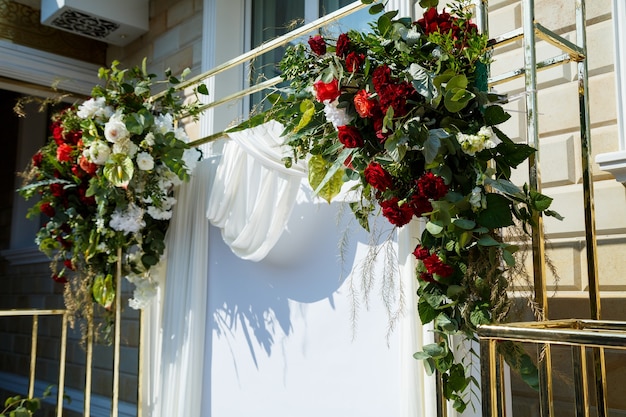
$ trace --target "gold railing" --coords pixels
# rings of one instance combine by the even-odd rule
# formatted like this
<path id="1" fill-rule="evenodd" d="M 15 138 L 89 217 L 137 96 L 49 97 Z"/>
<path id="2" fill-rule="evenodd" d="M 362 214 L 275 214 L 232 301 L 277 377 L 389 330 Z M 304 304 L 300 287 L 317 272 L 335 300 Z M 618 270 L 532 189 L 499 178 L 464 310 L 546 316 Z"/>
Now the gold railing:
<path id="1" fill-rule="evenodd" d="M 587 350 L 592 351 L 595 360 L 595 352 L 600 351 L 604 356 L 604 350 L 608 348 L 622 350 L 626 350 L 626 322 L 570 319 L 565 320 L 519 323 L 508 325 L 485 325 L 479 327 L 478 334 L 480 340 L 481 362 L 481 388 L 483 417 L 505 417 L 505 391 L 499 371 L 502 367 L 497 347 L 501 341 L 512 341 L 536 344 L 539 350 L 543 350 L 546 345 L 551 346 L 558 345 L 571 347 L 572 363 L 575 400 L 574 404 L 576 417 L 588 417 L 593 407 L 589 400 L 592 385 L 587 371 Z M 607 415 L 608 409 L 606 398 L 596 395 L 596 403 L 597 415 Z M 605 370 L 597 368 L 597 363 L 593 368 L 594 372 L 593 379 L 596 385 L 599 381 L 606 386 Z M 545 401 L 551 416 L 555 414 L 553 392 L 549 389 Z M 552 368 L 547 367 L 548 381 L 552 382 Z M 538 355 L 541 359 L 544 354 L 540 351 Z M 548 410 L 541 410 L 543 415 Z M 546 390 L 545 385 L 541 389 Z"/>
<path id="2" fill-rule="evenodd" d="M 38 342 L 39 338 L 39 319 L 43 316 L 61 316 L 60 335 L 59 371 L 58 380 L 58 391 L 56 407 L 56 416 L 62 417 L 63 413 L 63 404 L 65 385 L 65 374 L 67 350 L 67 340 L 68 312 L 65 310 L 9 310 L 7 311 L 0 311 L 0 318 L 32 317 L 30 356 L 29 376 L 28 381 L 28 398 L 33 398 L 35 383 Z M 85 415 L 88 416 L 89 404 L 89 399 L 86 389 L 85 394 Z M 90 369 L 91 355 L 87 354 L 88 369 Z M 91 342 L 86 352 L 91 352 Z"/>

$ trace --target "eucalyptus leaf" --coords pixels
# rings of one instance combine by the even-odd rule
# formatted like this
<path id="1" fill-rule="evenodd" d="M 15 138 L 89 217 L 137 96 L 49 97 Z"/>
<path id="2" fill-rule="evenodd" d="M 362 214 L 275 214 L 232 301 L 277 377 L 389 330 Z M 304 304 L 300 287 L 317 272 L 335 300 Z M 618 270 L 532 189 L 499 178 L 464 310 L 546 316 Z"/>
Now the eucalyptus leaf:
<path id="1" fill-rule="evenodd" d="M 444 226 L 435 221 L 429 221 L 426 225 L 426 230 L 434 236 L 439 236 L 444 230 Z"/>

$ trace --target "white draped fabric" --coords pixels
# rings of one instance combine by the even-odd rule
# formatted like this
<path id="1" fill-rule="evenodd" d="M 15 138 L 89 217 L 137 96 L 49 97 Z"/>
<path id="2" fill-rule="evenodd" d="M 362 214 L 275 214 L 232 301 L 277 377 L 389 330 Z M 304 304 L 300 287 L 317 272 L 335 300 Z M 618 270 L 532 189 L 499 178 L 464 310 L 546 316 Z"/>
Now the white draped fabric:
<path id="1" fill-rule="evenodd" d="M 154 417 L 184 416 L 189 417 L 203 417 L 203 401 L 207 387 L 220 381 L 203 381 L 203 371 L 206 376 L 205 361 L 210 362 L 211 318 L 207 302 L 208 280 L 218 281 L 236 278 L 236 271 L 229 269 L 229 276 L 208 277 L 209 229 L 208 218 L 221 229 L 223 239 L 233 253 L 244 259 L 261 261 L 279 239 L 288 221 L 305 173 L 300 167 L 285 169 L 281 160 L 283 156 L 279 138 L 282 126 L 271 123 L 261 127 L 231 134 L 231 140 L 225 146 L 222 157 L 205 160 L 199 164 L 190 182 L 181 186 L 167 238 L 167 269 L 161 283 L 162 291 L 157 301 L 142 313 L 142 343 L 144 384 L 142 392 L 143 415 Z M 400 401 L 403 405 L 402 417 L 434 414 L 434 402 L 431 398 L 431 382 L 424 378 L 421 366 L 410 357 L 422 344 L 422 327 L 415 316 L 413 298 L 414 290 L 413 263 L 409 260 L 415 244 L 416 230 L 405 229 L 399 236 L 398 245 L 401 275 L 404 282 L 408 314 L 399 324 L 400 359 L 400 399 L 387 398 L 387 401 Z M 271 284 L 293 288 L 294 283 L 287 280 Z M 339 292 L 328 294 L 329 299 L 347 296 Z M 316 274 L 309 263 L 307 274 Z M 270 270 L 274 267 L 271 262 L 264 268 Z M 289 273 L 299 275 L 297 269 Z M 338 318 L 328 317 L 333 323 Z M 285 340 L 292 336 L 288 331 Z M 329 258 L 325 263 L 335 262 Z"/>
<path id="2" fill-rule="evenodd" d="M 294 204 L 301 180 L 305 173 L 303 168 L 295 164 L 290 168 L 285 167 L 282 159 L 285 155 L 280 136 L 284 128 L 277 122 L 272 121 L 266 124 L 242 131 L 228 134 L 231 139 L 224 147 L 224 153 L 216 174 L 208 206 L 207 215 L 212 224 L 221 229 L 223 239 L 237 256 L 245 260 L 258 261 L 263 259 L 278 240 L 284 229 Z"/>

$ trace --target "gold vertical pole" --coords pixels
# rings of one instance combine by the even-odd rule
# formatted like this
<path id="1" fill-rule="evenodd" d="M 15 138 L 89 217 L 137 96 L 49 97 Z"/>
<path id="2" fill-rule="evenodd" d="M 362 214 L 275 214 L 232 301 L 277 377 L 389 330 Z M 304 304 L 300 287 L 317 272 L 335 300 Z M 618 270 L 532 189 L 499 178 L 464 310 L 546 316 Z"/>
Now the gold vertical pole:
<path id="1" fill-rule="evenodd" d="M 497 374 L 496 367 L 496 340 L 490 338 L 480 339 L 481 389 L 481 399 L 482 413 L 483 417 L 498 417 L 497 403 L 496 398 L 497 394 L 496 383 Z"/>
<path id="2" fill-rule="evenodd" d="M 537 81 L 534 0 L 523 0 L 523 19 L 525 66 L 525 76 L 528 144 L 537 150 L 529 159 L 529 184 L 532 189 L 541 192 L 540 159 L 540 147 L 538 129 Z M 545 240 L 543 226 L 543 217 L 541 213 L 535 212 L 533 218 L 535 225 L 532 229 L 533 269 L 535 301 L 542 311 L 543 320 L 549 319 L 546 283 L 545 254 Z M 551 349 L 549 344 L 545 344 L 542 348 L 541 356 L 542 360 L 539 365 L 539 374 L 541 387 L 540 392 L 540 402 L 541 416 L 546 417 L 553 415 L 551 365 Z"/>
<path id="3" fill-rule="evenodd" d="M 601 320 L 601 302 L 597 260 L 597 248 L 593 180 L 590 159 L 591 152 L 590 129 L 587 56 L 578 63 L 578 86 L 580 121 L 581 148 L 582 178 L 584 205 L 586 249 L 587 261 L 587 271 L 589 286 L 589 299 L 592 320 Z M 606 365 L 603 347 L 593 348 L 594 369 L 598 417 L 604 417 L 608 415 L 608 405 L 606 395 L 607 390 L 606 383 Z M 576 0 L 576 27 L 577 43 L 587 55 L 586 40 L 586 13 L 584 0 Z"/>
<path id="4" fill-rule="evenodd" d="M 120 365 L 120 353 L 121 331 L 121 287 L 122 265 L 122 249 L 118 247 L 117 254 L 116 283 L 115 308 L 115 319 L 114 342 L 114 353 L 113 376 L 112 406 L 111 415 L 113 417 L 117 417 L 119 412 L 118 408 L 119 404 L 119 387 Z"/>
<path id="5" fill-rule="evenodd" d="M 143 417 L 143 396 L 144 372 L 143 374 L 144 366 L 144 356 L 142 347 L 142 343 L 144 336 L 144 328 L 145 316 L 140 309 L 139 326 L 139 332 L 138 355 L 138 377 L 137 400 L 137 417 Z"/>
<path id="6" fill-rule="evenodd" d="M 586 351 L 584 346 L 572 346 L 572 353 L 573 375 L 575 389 L 576 417 L 589 417 L 589 402 L 587 370 Z"/>
<path id="7" fill-rule="evenodd" d="M 94 332 L 93 322 L 90 320 L 88 324 L 87 333 L 86 359 L 85 370 L 85 379 L 84 402 L 84 416 L 90 416 L 91 404 L 92 375 L 93 351 L 93 330 Z"/>
<path id="8" fill-rule="evenodd" d="M 31 338 L 31 344 L 30 367 L 30 373 L 28 393 L 28 398 L 33 398 L 34 396 L 35 375 L 36 365 L 37 352 L 38 332 L 38 315 L 33 315 L 32 327 Z"/>
<path id="9" fill-rule="evenodd" d="M 62 317 L 62 323 L 61 344 L 59 366 L 58 396 L 57 401 L 57 408 L 56 417 L 62 417 L 63 411 L 64 388 L 65 380 L 65 367 L 66 363 L 67 341 L 68 315 L 66 311 Z"/>

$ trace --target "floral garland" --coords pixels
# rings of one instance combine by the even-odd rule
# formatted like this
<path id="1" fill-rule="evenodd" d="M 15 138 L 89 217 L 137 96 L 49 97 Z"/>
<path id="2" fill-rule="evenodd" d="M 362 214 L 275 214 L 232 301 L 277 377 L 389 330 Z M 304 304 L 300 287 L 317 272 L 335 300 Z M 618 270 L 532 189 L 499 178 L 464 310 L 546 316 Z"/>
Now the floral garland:
<path id="1" fill-rule="evenodd" d="M 294 155 L 285 160 L 287 166 L 300 159 L 308 160 L 310 183 L 319 195 L 330 201 L 347 181 L 356 180 L 355 190 L 361 197 L 350 206 L 360 224 L 369 231 L 369 219 L 380 212 L 392 225 L 400 227 L 419 217 L 425 221 L 425 229 L 414 252 L 419 290 L 418 312 L 422 323 L 433 323 L 438 342 L 426 346 L 414 356 L 423 360 L 429 372 L 438 371 L 442 375 L 444 395 L 461 411 L 467 406 L 467 389 L 472 379 L 466 372 L 466 364 L 454 358 L 452 336 L 461 335 L 473 341 L 477 325 L 505 320 L 509 308 L 507 272 L 514 268 L 517 246 L 503 241 L 501 228 L 517 225 L 526 232 L 539 213 L 560 217 L 549 208 L 552 199 L 525 186 L 521 188 L 510 182 L 511 171 L 536 152 L 525 144 L 515 143 L 496 127 L 510 117 L 499 104 L 503 97 L 487 92 L 488 39 L 477 30 L 463 4 L 452 5 L 451 12 L 437 11 L 437 0 L 421 1 L 429 7 L 418 21 L 396 17 L 398 12 L 388 12 L 381 15 L 368 34 L 350 30 L 334 39 L 320 35 L 309 37 L 308 45 L 297 44 L 287 50 L 279 66 L 290 87 L 267 97 L 272 106 L 269 110 L 250 119 L 241 128 L 274 119 L 284 123 L 286 140 Z M 505 358 L 530 386 L 537 386 L 536 367 L 518 344 L 500 344 Z M 370 7 L 372 15 L 384 11 L 381 3 Z"/>
<path id="2" fill-rule="evenodd" d="M 105 86 L 96 86 L 92 91 L 92 97 L 81 104 L 71 106 L 52 116 L 50 141 L 33 156 L 30 170 L 26 175 L 26 185 L 19 190 L 25 198 L 40 197 L 29 212 L 29 216 L 45 215 L 48 219 L 37 233 L 36 241 L 40 250 L 53 259 L 51 266 L 54 280 L 61 283 L 71 282 L 66 287 L 66 305 L 80 315 L 91 310 L 93 300 L 108 311 L 114 307 L 116 262 L 121 249 L 124 276 L 136 287 L 129 305 L 136 309 L 144 308 L 156 292 L 156 283 L 150 275 L 162 257 L 165 247 L 164 239 L 176 200 L 173 195 L 174 188 L 189 177 L 201 155 L 198 150 L 187 146 L 188 137 L 183 129 L 176 126 L 176 121 L 183 115 L 197 116 L 199 109 L 198 103 L 184 104 L 184 98 L 173 87 L 181 81 L 166 71 L 167 80 L 159 83 L 168 84 L 164 94 L 152 101 L 151 96 L 154 75 L 147 73 L 144 60 L 143 66 L 125 70 L 118 69 L 119 62 L 113 62 L 110 69 L 100 68 L 99 75 Z"/>

